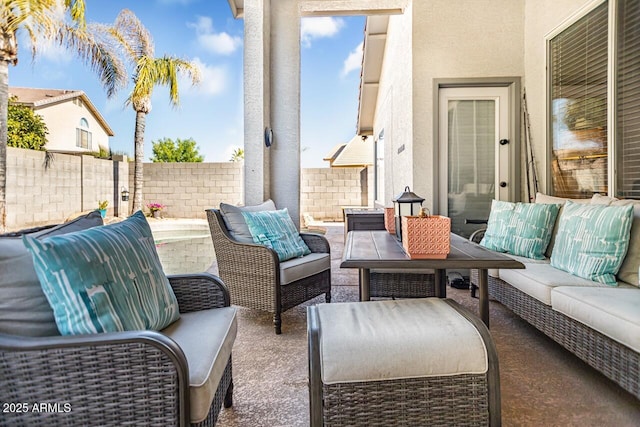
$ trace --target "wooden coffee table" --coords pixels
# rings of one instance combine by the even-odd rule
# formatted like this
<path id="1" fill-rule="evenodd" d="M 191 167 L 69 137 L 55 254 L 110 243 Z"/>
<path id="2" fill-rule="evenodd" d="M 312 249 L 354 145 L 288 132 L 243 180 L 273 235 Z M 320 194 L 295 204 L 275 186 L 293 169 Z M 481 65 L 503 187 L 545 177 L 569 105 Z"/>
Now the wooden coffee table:
<path id="1" fill-rule="evenodd" d="M 368 230 L 366 231 L 349 231 L 346 241 L 341 264 L 341 268 L 358 268 L 360 273 L 359 278 L 360 301 L 368 301 L 370 297 L 370 269 L 375 268 L 406 269 L 435 269 L 436 295 L 441 298 L 446 298 L 446 269 L 479 269 L 479 306 L 480 318 L 489 327 L 488 269 L 492 268 L 521 269 L 526 268 L 522 263 L 502 254 L 494 252 L 455 234 L 451 234 L 451 251 L 446 259 L 410 259 L 398 241 L 387 231 Z"/>

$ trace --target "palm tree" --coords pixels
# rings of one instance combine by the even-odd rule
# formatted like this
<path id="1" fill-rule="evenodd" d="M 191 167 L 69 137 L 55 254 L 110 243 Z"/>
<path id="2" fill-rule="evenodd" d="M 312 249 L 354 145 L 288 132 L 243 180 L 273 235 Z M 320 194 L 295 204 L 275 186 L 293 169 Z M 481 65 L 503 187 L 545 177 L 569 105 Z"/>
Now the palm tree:
<path id="1" fill-rule="evenodd" d="M 126 73 L 121 61 L 100 39 L 92 34 L 92 26 L 85 25 L 85 0 L 79 0 L 12 0 L 4 0 L 0 8 L 0 171 L 0 230 L 6 229 L 6 173 L 8 94 L 9 90 L 8 80 L 9 64 L 16 65 L 18 61 L 18 41 L 17 34 L 20 29 L 27 34 L 31 42 L 32 57 L 36 55 L 39 42 L 45 40 L 52 41 L 67 48 L 98 73 L 108 96 L 112 96 L 120 86 L 126 82 Z M 59 13 L 62 4 L 64 15 Z"/>
<path id="2" fill-rule="evenodd" d="M 154 47 L 151 35 L 131 10 L 124 9 L 119 14 L 111 31 L 112 35 L 120 45 L 133 68 L 133 80 L 134 86 L 127 100 L 127 104 L 131 104 L 136 114 L 134 137 L 135 154 L 134 179 L 134 193 L 132 211 L 141 210 L 142 204 L 144 137 L 146 116 L 151 110 L 151 96 L 156 85 L 165 85 L 169 87 L 171 105 L 179 105 L 178 80 L 178 72 L 185 72 L 191 79 L 194 85 L 199 82 L 199 70 L 193 63 L 174 57 L 164 56 L 160 58 L 155 58 Z"/>
<path id="3" fill-rule="evenodd" d="M 230 160 L 232 162 L 238 162 L 244 159 L 244 149 L 238 147 L 233 150 Z"/>

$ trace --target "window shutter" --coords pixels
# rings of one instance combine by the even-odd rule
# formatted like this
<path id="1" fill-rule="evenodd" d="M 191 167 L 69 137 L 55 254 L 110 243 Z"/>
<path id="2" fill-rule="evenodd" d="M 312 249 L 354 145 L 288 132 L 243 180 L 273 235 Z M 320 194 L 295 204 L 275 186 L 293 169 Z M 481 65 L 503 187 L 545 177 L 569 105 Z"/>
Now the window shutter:
<path id="1" fill-rule="evenodd" d="M 607 88 L 608 6 L 606 2 L 590 12 L 550 41 L 551 122 L 553 126 L 552 139 L 553 144 L 552 159 L 552 173 L 554 194 L 561 197 L 582 198 L 588 197 L 597 192 L 607 192 Z"/>
<path id="2" fill-rule="evenodd" d="M 616 93 L 617 97 L 616 104 L 617 132 L 616 136 L 617 152 L 617 197 L 640 199 L 640 2 L 636 0 L 619 0 L 617 40 L 616 78 L 617 82 Z"/>

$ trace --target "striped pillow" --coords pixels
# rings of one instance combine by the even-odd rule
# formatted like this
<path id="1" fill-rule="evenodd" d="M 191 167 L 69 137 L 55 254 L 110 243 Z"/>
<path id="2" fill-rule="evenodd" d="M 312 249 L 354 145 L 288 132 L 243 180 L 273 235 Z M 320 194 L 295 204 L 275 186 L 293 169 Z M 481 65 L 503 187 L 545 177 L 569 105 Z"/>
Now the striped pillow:
<path id="1" fill-rule="evenodd" d="M 630 232 L 633 216 L 633 206 L 582 205 L 567 201 L 559 220 L 559 225 L 554 248 L 551 258 L 551 266 L 578 276 L 601 283 L 613 286 L 617 285 L 615 276 L 620 268 L 629 245 Z"/>
<path id="2" fill-rule="evenodd" d="M 508 253 L 534 259 L 545 259 L 544 253 L 550 241 L 553 228 L 560 206 L 556 204 L 529 204 L 504 202 L 493 200 L 487 227 L 481 245 L 495 251 Z"/>
<path id="3" fill-rule="evenodd" d="M 275 250 L 280 261 L 285 261 L 289 259 L 303 256 L 312 252 L 302 239 L 288 213 L 288 210 L 285 208 L 281 210 L 270 211 L 250 212 L 243 211 L 242 213 L 255 243 L 262 244 Z"/>
<path id="4" fill-rule="evenodd" d="M 161 267 L 150 228 L 142 212 L 138 211 L 127 219 L 119 223 L 37 240 L 27 235 L 23 236 L 23 242 L 32 255 L 36 271 L 44 293 L 53 309 L 57 326 L 62 335 L 68 335 L 150 329 L 161 330 L 179 318 L 179 310 L 176 298 Z"/>

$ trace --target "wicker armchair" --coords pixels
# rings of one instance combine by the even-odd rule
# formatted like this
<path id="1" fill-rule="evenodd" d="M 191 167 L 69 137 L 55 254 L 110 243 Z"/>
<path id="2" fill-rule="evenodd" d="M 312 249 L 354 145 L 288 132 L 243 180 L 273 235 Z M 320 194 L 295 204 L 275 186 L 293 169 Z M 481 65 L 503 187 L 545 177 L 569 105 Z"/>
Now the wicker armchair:
<path id="1" fill-rule="evenodd" d="M 265 311 L 273 313 L 276 334 L 281 334 L 281 314 L 287 310 L 324 293 L 326 302 L 331 302 L 331 266 L 318 273 L 284 284 L 281 277 L 281 265 L 275 251 L 262 245 L 237 242 L 229 232 L 219 209 L 210 209 L 206 211 L 209 223 L 220 276 L 229 289 L 232 303 L 239 306 Z M 326 238 L 321 235 L 309 233 L 300 233 L 302 238 L 313 253 L 323 253 L 330 254 L 330 247 Z"/>
<path id="2" fill-rule="evenodd" d="M 84 425 L 145 425 L 186 426 L 190 424 L 190 402 L 189 369 L 182 349 L 171 339 L 161 333 L 153 331 L 133 331 L 90 335 L 37 337 L 28 337 L 0 334 L 0 388 L 2 395 L 3 412 L 0 418 L 0 426 L 27 426 Z M 170 276 L 169 280 L 176 296 L 182 313 L 229 306 L 228 290 L 218 278 L 209 274 L 191 274 L 180 276 Z M 223 402 L 226 408 L 231 406 L 233 388 L 230 357 L 216 391 L 206 419 L 194 426 L 214 426 Z"/>

